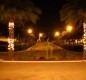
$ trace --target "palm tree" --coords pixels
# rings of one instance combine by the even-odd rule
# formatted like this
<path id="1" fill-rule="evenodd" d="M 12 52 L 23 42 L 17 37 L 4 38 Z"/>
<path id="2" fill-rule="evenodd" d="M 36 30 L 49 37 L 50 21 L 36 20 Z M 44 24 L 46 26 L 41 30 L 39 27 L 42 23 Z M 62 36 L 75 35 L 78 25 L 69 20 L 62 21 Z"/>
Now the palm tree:
<path id="1" fill-rule="evenodd" d="M 0 3 L 0 22 L 6 24 L 8 24 L 9 28 L 9 36 L 8 40 L 9 46 L 8 44 L 9 51 L 13 52 L 14 50 L 14 26 L 21 24 L 23 24 L 23 25 L 27 23 L 31 22 L 36 24 L 36 22 L 39 18 L 39 14 L 41 14 L 41 10 L 39 8 L 35 7 L 33 3 L 29 0 L 1 0 Z"/>
<path id="2" fill-rule="evenodd" d="M 82 27 L 83 24 L 84 33 L 83 37 L 84 43 L 83 48 L 84 46 L 83 53 L 83 57 L 85 60 L 86 56 L 86 0 L 67 0 L 67 2 L 60 11 L 60 15 L 61 21 L 65 21 L 66 24 L 70 24 L 77 25 L 79 29 L 81 27 Z"/>

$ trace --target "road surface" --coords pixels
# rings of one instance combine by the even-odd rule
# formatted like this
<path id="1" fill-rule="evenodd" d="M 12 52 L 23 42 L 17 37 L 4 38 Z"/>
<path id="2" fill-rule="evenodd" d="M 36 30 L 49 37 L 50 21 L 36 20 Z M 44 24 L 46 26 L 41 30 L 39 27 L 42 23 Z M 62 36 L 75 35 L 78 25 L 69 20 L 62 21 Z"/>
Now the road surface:
<path id="1" fill-rule="evenodd" d="M 86 80 L 86 62 L 43 62 L 39 61 L 41 62 L 0 62 L 0 80 Z"/>

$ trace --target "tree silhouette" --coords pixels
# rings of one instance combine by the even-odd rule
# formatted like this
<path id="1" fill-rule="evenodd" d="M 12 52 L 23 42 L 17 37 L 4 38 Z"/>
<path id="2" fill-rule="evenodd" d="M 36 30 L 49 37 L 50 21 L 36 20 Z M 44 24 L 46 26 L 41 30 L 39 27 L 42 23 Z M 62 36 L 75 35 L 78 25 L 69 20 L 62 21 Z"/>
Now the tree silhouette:
<path id="1" fill-rule="evenodd" d="M 84 50 L 83 48 L 84 52 L 84 59 L 86 56 L 86 0 L 67 0 L 67 2 L 63 7 L 60 12 L 60 15 L 61 21 L 65 21 L 66 24 L 71 24 L 79 26 L 76 28 L 80 29 L 78 28 L 82 27 L 83 24 L 84 34 L 83 36 L 84 40 Z"/>
<path id="2" fill-rule="evenodd" d="M 13 52 L 14 49 L 11 47 L 14 47 L 13 43 L 14 45 L 14 39 L 13 41 L 14 37 L 14 28 L 16 25 L 20 25 L 20 24 L 24 26 L 25 28 L 25 24 L 31 22 L 35 24 L 36 24 L 36 22 L 39 18 L 40 13 L 41 15 L 41 10 L 34 5 L 30 0 L 0 0 L 0 23 L 7 24 L 9 25 L 9 43 L 10 41 L 9 45 L 10 43 L 9 47 L 9 51 Z"/>

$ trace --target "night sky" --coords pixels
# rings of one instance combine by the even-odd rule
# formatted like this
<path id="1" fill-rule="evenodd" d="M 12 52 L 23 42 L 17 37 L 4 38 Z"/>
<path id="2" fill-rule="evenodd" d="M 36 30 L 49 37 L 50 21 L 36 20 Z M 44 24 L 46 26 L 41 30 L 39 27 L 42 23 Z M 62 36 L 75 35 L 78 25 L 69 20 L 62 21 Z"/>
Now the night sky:
<path id="1" fill-rule="evenodd" d="M 32 27 L 34 30 L 34 35 L 36 31 L 37 32 L 37 36 L 39 32 L 42 32 L 46 34 L 47 35 L 52 34 L 53 35 L 55 31 L 63 31 L 65 26 L 63 22 L 60 21 L 60 16 L 59 12 L 64 4 L 66 3 L 66 0 L 31 0 L 34 4 L 34 5 L 42 10 L 42 14 L 40 16 L 39 14 L 40 20 L 38 20 L 36 24 L 33 26 Z M 4 34 L 2 35 L 8 34 L 4 32 Z M 17 33 L 19 32 L 17 31 L 16 31 Z M 15 34 L 17 35 L 16 32 Z M 3 29 L 4 31 L 4 28 Z"/>
<path id="2" fill-rule="evenodd" d="M 38 31 L 43 32 L 49 32 L 53 33 L 54 31 L 59 30 L 61 31 L 64 27 L 63 24 L 60 20 L 60 16 L 59 12 L 62 7 L 66 2 L 66 0 L 32 0 L 32 1 L 35 5 L 35 6 L 39 7 L 42 11 L 42 16 L 41 14 L 40 19 L 41 20 L 37 21 L 36 28 Z"/>

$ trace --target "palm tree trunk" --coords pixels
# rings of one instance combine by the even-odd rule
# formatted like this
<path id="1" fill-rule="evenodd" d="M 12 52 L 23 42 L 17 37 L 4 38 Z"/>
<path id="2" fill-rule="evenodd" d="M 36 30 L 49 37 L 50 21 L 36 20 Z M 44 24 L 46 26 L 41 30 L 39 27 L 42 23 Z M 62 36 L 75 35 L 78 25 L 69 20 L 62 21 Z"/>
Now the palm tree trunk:
<path id="1" fill-rule="evenodd" d="M 9 33 L 8 44 L 9 56 L 10 59 L 13 59 L 14 45 L 14 22 L 9 22 Z"/>
<path id="2" fill-rule="evenodd" d="M 84 20 L 83 27 L 84 31 L 83 40 L 83 60 L 86 59 L 86 22 Z"/>

